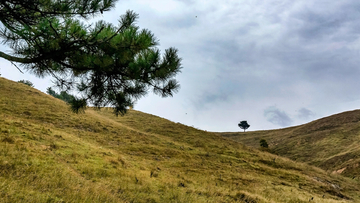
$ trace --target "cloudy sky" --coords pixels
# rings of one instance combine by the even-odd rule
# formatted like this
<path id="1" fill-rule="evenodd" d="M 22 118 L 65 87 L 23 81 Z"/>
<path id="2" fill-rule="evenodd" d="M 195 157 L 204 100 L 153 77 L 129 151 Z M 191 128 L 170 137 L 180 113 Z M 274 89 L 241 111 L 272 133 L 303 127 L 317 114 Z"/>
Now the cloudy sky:
<path id="1" fill-rule="evenodd" d="M 171 47 L 176 47 L 182 60 L 182 73 L 177 76 L 181 86 L 180 92 L 171 98 L 163 98 L 150 94 L 137 102 L 135 109 L 208 131 L 241 131 L 237 125 L 241 120 L 247 120 L 250 125 L 249 130 L 261 130 L 282 128 L 301 124 L 336 113 L 360 108 L 360 1 L 350 0 L 335 1 L 323 0 L 227 0 L 221 1 L 207 0 L 120 0 L 112 11 L 103 14 L 100 18 L 116 24 L 119 17 L 129 9 L 139 14 L 138 25 L 152 31 L 159 40 L 161 50 Z M 36 88 L 44 91 L 51 85 L 50 78 L 38 79 L 28 73 L 22 74 L 10 63 L 0 59 L 0 72 L 3 77 L 13 80 L 27 79 L 33 82 Z M 8 50 L 3 44 L 1 50 Z"/>

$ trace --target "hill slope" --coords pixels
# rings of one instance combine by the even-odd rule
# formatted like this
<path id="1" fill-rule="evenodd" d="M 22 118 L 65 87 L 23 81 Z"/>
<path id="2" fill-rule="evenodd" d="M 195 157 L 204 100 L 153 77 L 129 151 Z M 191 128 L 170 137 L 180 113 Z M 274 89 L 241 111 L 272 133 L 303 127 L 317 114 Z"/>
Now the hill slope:
<path id="1" fill-rule="evenodd" d="M 302 125 L 294 127 L 277 130 L 261 131 L 241 133 L 220 133 L 221 135 L 254 147 L 259 147 L 259 139 L 265 139 L 269 144 L 269 148 L 278 155 L 285 156 L 295 160 L 308 163 L 334 172 L 341 173 L 346 176 L 355 178 L 360 176 L 360 110 L 356 110 L 338 114 L 324 118 Z"/>
<path id="2" fill-rule="evenodd" d="M 0 202 L 260 202 L 308 202 L 311 197 L 314 202 L 360 202 L 359 186 L 357 181 L 334 174 L 329 174 L 320 169 L 270 154 L 251 149 L 212 133 L 202 131 L 154 116 L 131 110 L 125 117 L 115 117 L 109 108 L 98 111 L 89 108 L 85 114 L 72 114 L 65 103 L 28 86 L 0 78 Z"/>

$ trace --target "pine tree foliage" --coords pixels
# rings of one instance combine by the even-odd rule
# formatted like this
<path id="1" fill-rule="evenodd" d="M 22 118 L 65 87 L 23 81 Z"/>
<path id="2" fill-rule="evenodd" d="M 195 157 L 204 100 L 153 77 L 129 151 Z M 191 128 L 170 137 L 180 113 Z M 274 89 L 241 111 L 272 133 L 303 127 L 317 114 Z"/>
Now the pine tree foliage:
<path id="1" fill-rule="evenodd" d="M 90 104 L 98 107 L 113 106 L 116 115 L 126 113 L 127 108 L 133 105 L 135 101 L 147 94 L 149 90 L 163 97 L 172 96 L 180 87 L 175 77 L 180 72 L 181 66 L 181 58 L 179 58 L 177 49 L 171 47 L 162 54 L 158 48 L 159 42 L 151 31 L 139 28 L 135 23 L 138 18 L 137 14 L 132 11 L 128 11 L 120 17 L 117 27 L 102 20 L 90 25 L 83 22 L 80 18 L 90 18 L 114 7 L 116 0 L 9 0 L 0 2 L 0 19 L 2 26 L 0 33 L 3 43 L 7 45 L 14 51 L 11 55 L 0 51 L 0 57 L 4 58 L 41 77 L 52 76 L 57 86 L 67 90 L 77 89 L 83 97 L 74 99 L 71 103 L 74 112 Z"/>

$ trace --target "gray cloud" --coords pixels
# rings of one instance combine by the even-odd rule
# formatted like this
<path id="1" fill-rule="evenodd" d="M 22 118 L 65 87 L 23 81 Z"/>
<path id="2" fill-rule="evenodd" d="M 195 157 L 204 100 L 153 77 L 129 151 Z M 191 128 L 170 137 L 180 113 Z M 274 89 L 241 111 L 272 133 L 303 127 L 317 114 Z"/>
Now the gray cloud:
<path id="1" fill-rule="evenodd" d="M 315 115 L 315 113 L 308 109 L 304 108 L 300 108 L 298 112 L 298 113 L 297 117 L 303 120 L 307 120 L 311 118 Z"/>
<path id="2" fill-rule="evenodd" d="M 186 5 L 165 14 L 149 13 L 147 6 L 143 8 L 145 17 L 140 11 L 140 20 L 155 33 L 164 47 L 173 46 L 179 49 L 183 62 L 184 68 L 179 76 L 182 87 L 177 97 L 187 102 L 186 108 L 192 108 L 197 117 L 196 122 L 221 106 L 230 109 L 226 116 L 230 118 L 239 114 L 250 117 L 257 123 L 253 125 L 261 129 L 273 127 L 270 123 L 283 127 L 301 123 L 299 115 L 293 115 L 300 120 L 292 120 L 287 113 L 276 108 L 261 110 L 268 106 L 269 102 L 286 107 L 287 112 L 296 111 L 302 106 L 306 106 L 316 111 L 318 116 L 331 114 L 324 106 L 336 105 L 343 102 L 360 99 L 360 94 L 354 94 L 360 84 L 358 77 L 360 73 L 359 41 L 360 21 L 359 2 L 352 0 L 347 0 L 340 2 L 323 0 L 315 1 L 308 0 L 300 1 L 287 0 L 283 1 L 256 1 L 246 0 L 240 3 L 234 0 L 220 5 L 217 1 L 209 1 L 205 4 L 195 0 L 190 1 L 178 0 Z M 246 109 L 236 111 L 240 106 L 246 106 Z M 301 113 L 304 119 L 311 114 Z M 201 126 L 201 124 L 191 123 L 191 125 Z M 221 124 L 222 128 L 227 124 Z"/>
<path id="3" fill-rule="evenodd" d="M 284 111 L 282 111 L 274 106 L 271 106 L 264 110 L 264 115 L 268 121 L 274 124 L 282 127 L 286 127 L 291 125 L 293 121 Z"/>
<path id="4" fill-rule="evenodd" d="M 307 4 L 302 6 L 295 11 L 291 13 L 287 19 L 288 24 L 287 25 L 295 36 L 300 37 L 305 41 L 313 42 L 317 41 L 338 40 L 353 40 L 358 37 L 353 34 L 359 33 L 359 29 L 353 29 L 360 26 L 358 21 L 360 14 L 358 11 L 360 4 L 358 1 L 350 0 L 346 1 L 336 2 L 329 4 L 328 1 L 319 1 L 307 2 Z M 326 4 L 326 6 L 322 5 Z"/>

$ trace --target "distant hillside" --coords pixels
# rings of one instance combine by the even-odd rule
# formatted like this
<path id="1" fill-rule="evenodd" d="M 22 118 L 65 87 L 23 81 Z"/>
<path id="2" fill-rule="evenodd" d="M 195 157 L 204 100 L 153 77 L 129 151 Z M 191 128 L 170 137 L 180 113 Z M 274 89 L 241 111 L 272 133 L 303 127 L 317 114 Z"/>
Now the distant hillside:
<path id="1" fill-rule="evenodd" d="M 265 139 L 269 144 L 269 148 L 275 153 L 279 155 L 288 157 L 292 159 L 320 167 L 327 170 L 343 174 L 343 175 L 359 179 L 360 173 L 360 110 L 355 110 L 334 115 L 311 122 L 310 123 L 294 127 L 277 130 L 260 131 L 241 133 L 218 133 L 222 135 L 248 145 L 258 148 L 260 139 Z"/>
<path id="2" fill-rule="evenodd" d="M 0 202 L 201 202 L 245 202 L 250 203 L 277 202 L 330 202 L 360 202 L 360 188 L 358 180 L 328 173 L 318 168 L 267 153 L 252 149 L 234 141 L 209 132 L 202 131 L 178 123 L 174 123 L 159 117 L 131 110 L 125 117 L 115 117 L 110 108 L 99 111 L 89 108 L 85 114 L 75 114 L 69 111 L 68 106 L 62 101 L 23 84 L 0 78 Z"/>

